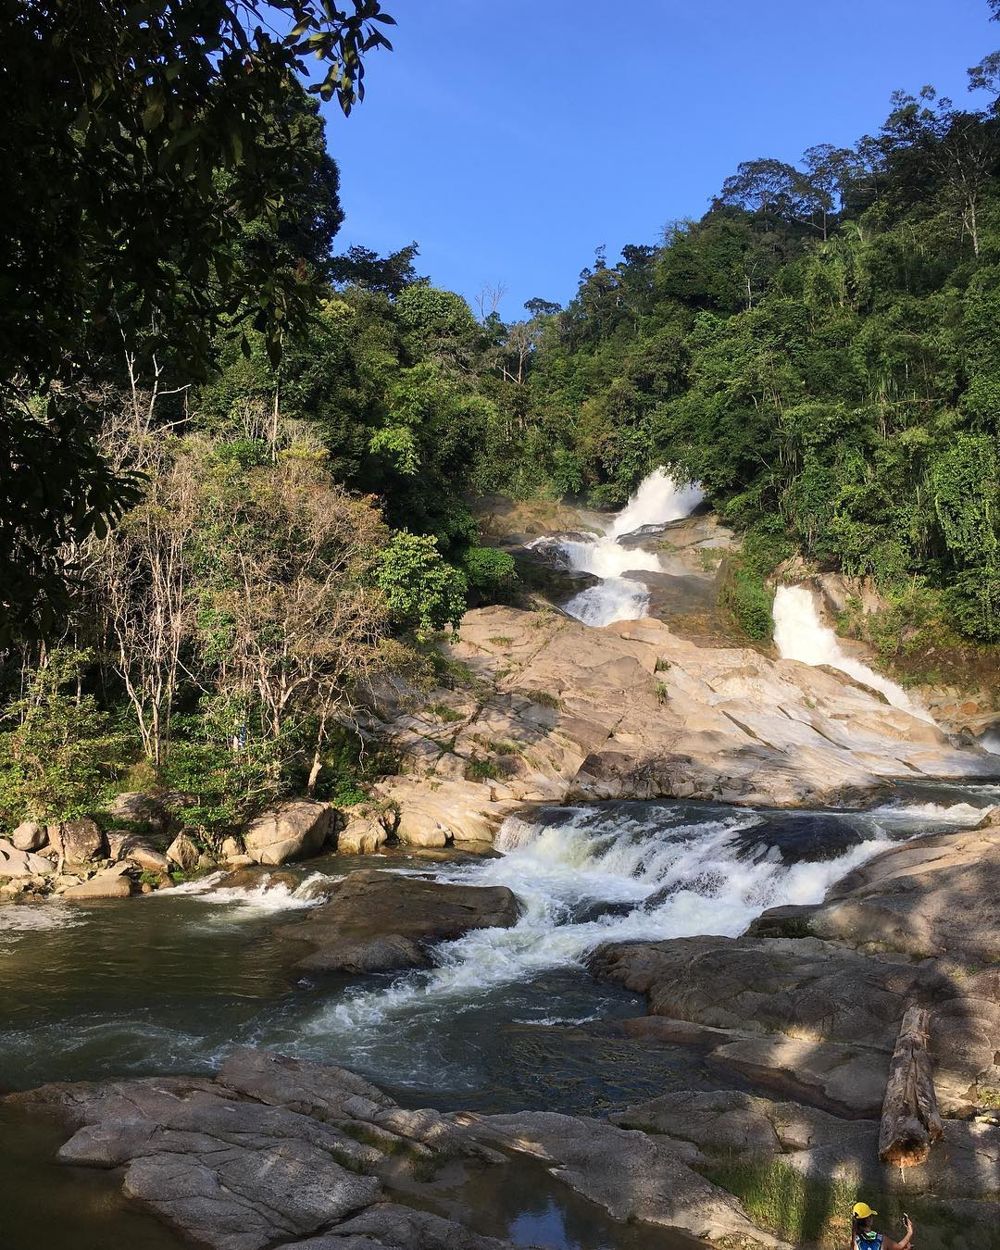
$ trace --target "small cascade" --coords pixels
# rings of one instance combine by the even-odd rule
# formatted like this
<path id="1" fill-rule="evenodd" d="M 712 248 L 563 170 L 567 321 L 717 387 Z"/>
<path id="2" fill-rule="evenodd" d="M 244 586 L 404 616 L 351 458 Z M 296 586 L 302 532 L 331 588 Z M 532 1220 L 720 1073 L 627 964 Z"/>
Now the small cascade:
<path id="1" fill-rule="evenodd" d="M 495 843 L 502 856 L 478 865 L 443 870 L 442 879 L 470 884 L 508 886 L 522 903 L 522 916 L 513 928 L 477 930 L 434 949 L 435 969 L 402 978 L 387 989 L 357 988 L 321 1011 L 309 1022 L 306 1033 L 357 1046 L 375 1045 L 388 1024 L 420 1014 L 423 1020 L 481 1002 L 485 996 L 561 969 L 581 968 L 588 954 L 604 942 L 649 941 L 704 934 L 736 936 L 766 907 L 819 902 L 833 882 L 887 846 L 893 818 L 883 824 L 874 814 L 845 817 L 851 823 L 840 852 L 818 860 L 806 857 L 809 814 L 801 814 L 803 857 L 782 855 L 764 813 L 675 803 L 617 805 L 554 811 L 538 822 L 508 817 Z"/>
<path id="2" fill-rule="evenodd" d="M 624 547 L 619 540 L 647 526 L 661 526 L 689 515 L 702 501 L 704 492 L 695 484 L 679 484 L 665 468 L 659 467 L 645 478 L 605 535 L 589 540 L 566 540 L 559 543 L 572 569 L 601 578 L 601 583 L 577 594 L 565 606 L 566 612 L 590 626 L 603 626 L 619 620 L 639 619 L 645 614 L 650 596 L 642 582 L 623 576 L 628 572 L 642 571 L 659 572 L 662 566 L 657 555 L 640 547 Z"/>
<path id="3" fill-rule="evenodd" d="M 805 586 L 782 586 L 777 589 L 773 605 L 774 641 L 780 656 L 814 666 L 829 666 L 845 673 L 860 682 L 882 693 L 891 705 L 928 722 L 934 723 L 932 716 L 912 700 L 903 688 L 844 651 L 834 631 L 822 622 L 812 593 Z"/>

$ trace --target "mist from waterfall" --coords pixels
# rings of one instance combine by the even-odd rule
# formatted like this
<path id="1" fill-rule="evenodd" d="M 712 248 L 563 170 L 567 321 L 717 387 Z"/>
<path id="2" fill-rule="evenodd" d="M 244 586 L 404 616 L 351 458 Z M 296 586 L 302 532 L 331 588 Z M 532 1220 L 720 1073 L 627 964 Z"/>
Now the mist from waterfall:
<path id="1" fill-rule="evenodd" d="M 647 526 L 661 526 L 689 515 L 703 500 L 703 493 L 697 483 L 681 484 L 662 466 L 646 477 L 604 535 L 590 540 L 570 540 L 559 542 L 571 568 L 601 578 L 601 583 L 577 594 L 564 606 L 567 613 L 592 626 L 603 626 L 619 620 L 639 619 L 647 613 L 649 591 L 641 581 L 623 575 L 637 571 L 659 572 L 663 568 L 657 554 L 639 547 L 625 547 L 619 540 Z"/>
<path id="2" fill-rule="evenodd" d="M 814 594 L 805 586 L 782 586 L 777 589 L 773 605 L 774 641 L 780 656 L 814 666 L 829 666 L 882 693 L 891 705 L 928 722 L 935 723 L 929 713 L 911 700 L 903 688 L 844 651 L 834 631 L 821 621 Z"/>

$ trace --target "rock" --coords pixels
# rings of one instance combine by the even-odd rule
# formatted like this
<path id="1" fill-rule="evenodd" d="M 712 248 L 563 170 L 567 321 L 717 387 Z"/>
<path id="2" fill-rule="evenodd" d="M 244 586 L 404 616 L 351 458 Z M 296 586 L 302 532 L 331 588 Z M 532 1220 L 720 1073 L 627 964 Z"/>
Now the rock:
<path id="1" fill-rule="evenodd" d="M 334 830 L 335 810 L 328 804 L 303 800 L 285 804 L 258 817 L 244 833 L 245 852 L 257 863 L 275 865 L 316 855 L 321 851 Z"/>
<path id="2" fill-rule="evenodd" d="M 151 833 L 167 833 L 174 819 L 168 809 L 160 799 L 150 794 L 139 792 L 126 792 L 116 796 L 105 810 L 116 819 L 143 826 Z"/>
<path id="3" fill-rule="evenodd" d="M 731 1042 L 713 1049 L 711 1060 L 740 1072 L 757 1084 L 846 1118 L 875 1118 L 881 1109 L 889 1064 L 888 1057 L 883 1051 L 869 1049 L 863 1044 L 820 1043 L 779 1035 L 768 1038 L 752 1038 Z"/>
<path id="4" fill-rule="evenodd" d="M 167 859 L 182 871 L 187 872 L 194 870 L 202 852 L 187 834 L 179 833 L 168 848 L 166 854 Z"/>
<path id="5" fill-rule="evenodd" d="M 33 852 L 41 850 L 48 843 L 48 833 L 46 827 L 34 821 L 26 821 L 19 825 L 10 836 L 10 840 L 14 847 L 21 851 Z"/>
<path id="6" fill-rule="evenodd" d="M 17 848 L 9 841 L 0 838 L 0 877 L 30 877 L 51 875 L 54 871 L 54 866 L 48 858 Z"/>
<path id="7" fill-rule="evenodd" d="M 440 883 L 433 880 L 374 871 L 356 872 L 333 886 L 326 902 L 311 910 L 303 920 L 280 929 L 280 935 L 310 943 L 316 950 L 300 962 L 299 967 L 314 970 L 360 973 L 424 966 L 430 962 L 425 949 L 430 943 L 457 938 L 470 930 L 495 927 L 509 927 L 516 923 L 520 911 L 515 896 L 505 887 L 478 887 Z"/>
<path id="8" fill-rule="evenodd" d="M 515 1250 L 512 1243 L 476 1234 L 457 1223 L 425 1211 L 421 1211 L 391 1203 L 380 1203 L 317 1237 L 284 1245 L 277 1250 Z"/>
<path id="9" fill-rule="evenodd" d="M 217 1250 L 250 1250 L 334 1238 L 338 1250 L 399 1245 L 400 1250 L 495 1250 L 503 1244 L 476 1237 L 452 1222 L 383 1203 L 379 1173 L 392 1158 L 395 1178 L 407 1167 L 432 1165 L 463 1154 L 492 1163 L 503 1159 L 438 1111 L 407 1111 L 362 1078 L 344 1070 L 247 1049 L 231 1054 L 216 1080 L 171 1077 L 91 1084 L 53 1085 L 7 1098 L 15 1107 L 61 1117 L 74 1131 L 57 1155 L 62 1164 L 123 1170 L 123 1190 L 188 1238 Z"/>
<path id="10" fill-rule="evenodd" d="M 372 819 L 361 814 L 352 814 L 348 820 L 346 826 L 337 833 L 336 853 L 354 855 L 367 855 L 377 853 L 389 840 L 389 833 L 377 819 Z"/>
<path id="11" fill-rule="evenodd" d="M 821 1041 L 857 1042 L 859 1018 L 865 1019 L 864 1044 L 890 1053 L 908 1000 L 928 995 L 954 996 L 948 978 L 917 965 L 872 961 L 857 953 L 817 939 L 767 939 L 698 937 L 643 944 L 621 944 L 599 947 L 589 963 L 593 973 L 648 995 L 651 1013 L 723 1029 L 733 1029 L 760 1036 L 784 1032 Z"/>
<path id="12" fill-rule="evenodd" d="M 559 1179 L 604 1208 L 618 1221 L 637 1221 L 683 1229 L 698 1237 L 715 1242 L 730 1238 L 729 1244 L 747 1247 L 787 1247 L 783 1241 L 755 1227 L 736 1198 L 696 1173 L 684 1159 L 692 1154 L 641 1132 L 623 1130 L 601 1121 L 543 1112 L 525 1112 L 511 1115 L 489 1116 L 470 1122 L 470 1130 L 487 1142 L 543 1159 Z"/>
<path id="13" fill-rule="evenodd" d="M 728 938 L 704 937 L 600 947 L 589 962 L 594 974 L 648 995 L 650 1013 L 729 1033 L 711 1050 L 710 1059 L 748 1073 L 757 1081 L 823 1107 L 851 1115 L 876 1114 L 884 1088 L 884 1077 L 903 1015 L 910 1004 L 930 1005 L 932 1050 L 939 1103 L 944 1114 L 968 1115 L 976 1105 L 978 1088 L 997 1088 L 1000 1078 L 995 1039 L 1000 1029 L 1000 973 L 989 970 L 974 976 L 952 977 L 944 966 L 893 959 L 873 959 L 836 943 L 810 938 Z M 879 1072 L 883 1087 L 875 1099 Z"/>
<path id="14" fill-rule="evenodd" d="M 126 859 L 143 871 L 158 873 L 165 875 L 170 872 L 170 860 L 165 854 L 140 841 L 127 846 Z"/>
<path id="15" fill-rule="evenodd" d="M 90 879 L 71 886 L 62 892 L 61 897 L 73 901 L 86 901 L 100 899 L 128 898 L 133 892 L 132 882 L 126 874 L 127 865 L 118 865 L 98 873 Z"/>
<path id="16" fill-rule="evenodd" d="M 93 820 L 85 818 L 79 820 L 63 822 L 60 826 L 49 826 L 49 840 L 57 854 L 67 864 L 84 864 L 102 858 L 106 852 L 105 841 L 100 829 Z"/>
<path id="17" fill-rule="evenodd" d="M 170 861 L 164 853 L 157 850 L 144 839 L 123 831 L 110 831 L 107 836 L 108 844 L 112 859 L 116 862 L 126 861 L 143 871 L 165 874 L 170 871 Z"/>
<path id="18" fill-rule="evenodd" d="M 424 711 L 414 713 L 395 686 L 369 724 L 370 731 L 391 739 L 406 765 L 401 774 L 378 782 L 378 798 L 399 805 L 398 839 L 406 844 L 432 847 L 493 838 L 504 819 L 526 804 L 682 797 L 778 808 L 855 805 L 878 794 L 897 776 L 987 776 L 997 765 L 978 751 L 956 749 L 934 725 L 893 706 L 843 673 L 778 659 L 749 647 L 697 645 L 656 620 L 621 621 L 597 630 L 562 615 L 497 606 L 467 612 L 452 651 L 474 677 L 479 709 L 444 726 L 431 708 L 452 706 L 454 691 L 421 695 Z M 781 832 L 783 854 L 798 855 L 804 827 L 789 823 Z M 828 833 L 844 838 L 844 823 L 822 829 L 823 816 L 816 816 L 812 842 L 825 847 Z"/>
<path id="19" fill-rule="evenodd" d="M 987 825 L 981 829 L 921 837 L 891 849 L 851 872 L 831 890 L 823 905 L 809 917 L 809 932 L 862 950 L 895 951 L 917 958 L 940 957 L 975 968 L 1000 962 L 1000 826 Z"/>
<path id="20" fill-rule="evenodd" d="M 664 1135 L 679 1147 L 693 1147 L 709 1160 L 721 1156 L 749 1161 L 756 1165 L 775 1158 L 808 1177 L 822 1176 L 890 1193 L 897 1187 L 898 1169 L 881 1167 L 877 1153 L 879 1126 L 877 1119 L 847 1120 L 792 1102 L 778 1102 L 740 1091 L 724 1090 L 707 1092 L 673 1091 L 612 1116 L 616 1124 Z M 995 1200 L 1000 1193 L 1000 1127 L 954 1119 L 945 1123 L 943 1144 L 932 1151 L 926 1164 L 906 1171 L 906 1194 L 930 1193 L 940 1197 Z"/>
<path id="21" fill-rule="evenodd" d="M 241 842 L 232 835 L 223 839 L 220 848 L 220 857 L 224 862 L 231 863 L 236 860 L 242 860 L 245 855 L 244 849 Z M 248 855 L 245 859 L 249 860 Z"/>

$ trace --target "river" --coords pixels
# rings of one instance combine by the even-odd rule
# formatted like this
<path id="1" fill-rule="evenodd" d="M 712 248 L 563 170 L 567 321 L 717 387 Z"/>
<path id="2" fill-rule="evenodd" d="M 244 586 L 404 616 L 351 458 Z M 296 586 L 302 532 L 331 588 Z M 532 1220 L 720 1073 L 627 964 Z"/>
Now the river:
<path id="1" fill-rule="evenodd" d="M 615 1022 L 644 1011 L 638 996 L 593 982 L 585 968 L 587 954 L 604 941 L 707 934 L 738 935 L 765 907 L 819 901 L 837 878 L 894 842 L 928 830 L 971 827 L 1000 796 L 1000 783 L 901 785 L 891 800 L 867 811 L 776 812 L 679 801 L 613 803 L 546 809 L 505 822 L 493 858 L 432 861 L 399 850 L 361 860 L 336 855 L 264 877 L 255 887 L 225 888 L 220 875 L 121 903 L 12 905 L 0 909 L 0 1087 L 25 1088 L 47 1081 L 211 1070 L 233 1045 L 257 1045 L 347 1066 L 373 1078 L 406 1104 L 492 1111 L 541 1108 L 598 1116 L 669 1089 L 716 1088 L 719 1081 L 688 1048 L 629 1041 Z M 511 929 L 476 931 L 437 948 L 431 970 L 353 980 L 295 974 L 290 946 L 274 930 L 320 900 L 319 883 L 372 864 L 402 873 L 431 872 L 441 880 L 510 887 L 522 904 L 521 918 Z M 46 1164 L 49 1242 L 38 1237 L 39 1154 L 52 1146 L 0 1114 L 0 1139 L 10 1163 L 0 1174 L 10 1250 L 56 1245 L 84 1190 L 94 1200 L 79 1247 L 125 1239 L 134 1250 L 160 1250 L 175 1243 L 144 1218 L 124 1209 L 101 1179 L 90 1188 Z M 605 581 L 572 600 L 569 610 L 591 622 L 644 611 L 643 584 L 622 575 L 638 567 L 608 553 L 625 529 L 674 519 L 697 504 L 699 493 L 661 478 L 610 535 L 578 544 L 580 565 L 604 568 Z M 520 1207 L 484 1197 L 494 1233 L 563 1250 L 598 1250 L 630 1244 L 536 1180 Z M 807 610 L 798 602 L 786 623 L 786 647 L 801 646 L 793 632 L 812 629 Z M 823 639 L 810 662 L 837 663 L 836 642 Z M 691 1242 L 664 1236 L 643 1245 L 677 1247 Z"/>

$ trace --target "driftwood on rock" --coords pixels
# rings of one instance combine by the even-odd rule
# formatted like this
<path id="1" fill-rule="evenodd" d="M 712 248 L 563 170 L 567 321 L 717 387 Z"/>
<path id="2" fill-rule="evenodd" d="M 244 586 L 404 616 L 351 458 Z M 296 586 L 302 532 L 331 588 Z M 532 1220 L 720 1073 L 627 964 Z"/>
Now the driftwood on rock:
<path id="1" fill-rule="evenodd" d="M 907 1167 L 919 1165 L 926 1161 L 932 1144 L 942 1137 L 943 1127 L 937 1104 L 928 1049 L 929 1012 L 925 1008 L 910 1007 L 904 1016 L 890 1065 L 882 1113 L 879 1140 L 879 1158 L 884 1163 Z"/>

